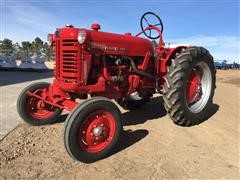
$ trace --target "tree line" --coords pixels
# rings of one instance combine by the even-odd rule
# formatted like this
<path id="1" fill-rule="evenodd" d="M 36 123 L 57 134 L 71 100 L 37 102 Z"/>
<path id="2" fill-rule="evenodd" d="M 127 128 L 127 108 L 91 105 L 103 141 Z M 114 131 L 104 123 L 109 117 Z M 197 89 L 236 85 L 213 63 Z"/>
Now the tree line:
<path id="1" fill-rule="evenodd" d="M 17 58 L 15 59 L 20 59 L 22 57 L 30 57 L 34 55 L 39 56 L 45 56 L 48 61 L 53 60 L 53 50 L 51 46 L 46 42 L 42 41 L 39 37 L 36 37 L 33 42 L 25 41 L 21 42 L 20 44 L 18 43 L 13 43 L 11 39 L 6 38 L 2 40 L 0 40 L 0 53 L 1 55 L 10 56 L 14 56 Z"/>
<path id="2" fill-rule="evenodd" d="M 53 60 L 53 50 L 51 46 L 46 42 L 42 41 L 39 37 L 36 37 L 33 42 L 25 41 L 21 42 L 20 45 L 17 41 L 17 43 L 13 43 L 11 39 L 6 38 L 2 40 L 0 40 L 0 55 L 9 56 L 15 56 L 17 60 L 18 59 L 21 59 L 21 57 L 30 57 L 34 55 L 39 56 L 45 56 L 47 61 Z M 159 45 L 158 44 L 154 39 L 152 42 L 154 48 L 155 48 Z"/>

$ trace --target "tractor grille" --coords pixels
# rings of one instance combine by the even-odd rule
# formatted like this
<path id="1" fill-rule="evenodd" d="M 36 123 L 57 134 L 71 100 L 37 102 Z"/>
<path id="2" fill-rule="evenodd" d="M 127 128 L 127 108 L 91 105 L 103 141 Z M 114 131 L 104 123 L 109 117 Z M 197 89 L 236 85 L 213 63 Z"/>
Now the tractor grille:
<path id="1" fill-rule="evenodd" d="M 77 51 L 75 50 L 63 50 L 62 53 L 62 72 L 71 73 L 77 73 Z"/>
<path id="2" fill-rule="evenodd" d="M 62 40 L 55 40 L 57 41 L 53 42 L 55 59 L 55 78 L 65 83 L 72 83 L 76 84 L 80 82 L 80 67 L 79 54 L 80 54 L 79 50 L 78 41 L 74 39 L 66 39 Z"/>

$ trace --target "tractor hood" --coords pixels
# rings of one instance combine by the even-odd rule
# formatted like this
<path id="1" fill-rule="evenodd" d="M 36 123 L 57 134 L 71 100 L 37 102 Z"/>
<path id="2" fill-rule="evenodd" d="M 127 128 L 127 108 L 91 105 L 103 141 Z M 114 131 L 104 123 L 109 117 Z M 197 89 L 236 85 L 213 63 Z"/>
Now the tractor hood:
<path id="1" fill-rule="evenodd" d="M 69 39 L 78 39 L 78 35 L 79 31 L 85 31 L 86 33 L 86 39 L 84 43 L 83 44 L 86 49 L 92 53 L 108 54 L 115 55 L 140 56 L 145 56 L 148 51 L 152 56 L 153 54 L 153 49 L 152 42 L 147 39 L 139 37 L 133 36 L 129 33 L 123 34 L 119 34 L 97 31 L 99 30 L 91 30 L 79 28 L 67 27 L 66 28 L 62 28 L 57 30 L 54 35 L 54 38 Z"/>
<path id="2" fill-rule="evenodd" d="M 147 52 L 151 53 L 152 56 L 153 52 L 153 47 L 151 41 L 148 40 L 143 38 L 133 36 L 129 33 L 124 34 L 124 35 L 112 33 L 96 31 L 97 30 L 91 30 L 87 31 L 89 32 L 91 40 L 91 47 L 92 49 L 96 49 L 102 51 L 107 54 L 125 55 L 132 56 L 145 56 Z"/>

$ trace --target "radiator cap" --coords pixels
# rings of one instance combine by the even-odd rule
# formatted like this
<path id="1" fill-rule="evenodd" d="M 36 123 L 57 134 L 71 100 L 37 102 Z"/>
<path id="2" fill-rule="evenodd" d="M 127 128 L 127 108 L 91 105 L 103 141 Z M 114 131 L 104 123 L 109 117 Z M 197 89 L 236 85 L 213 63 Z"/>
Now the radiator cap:
<path id="1" fill-rule="evenodd" d="M 131 36 L 133 35 L 129 32 L 128 32 L 123 35 Z"/>
<path id="2" fill-rule="evenodd" d="M 100 29 L 100 25 L 98 24 L 92 24 L 91 27 L 92 29 L 98 31 Z"/>

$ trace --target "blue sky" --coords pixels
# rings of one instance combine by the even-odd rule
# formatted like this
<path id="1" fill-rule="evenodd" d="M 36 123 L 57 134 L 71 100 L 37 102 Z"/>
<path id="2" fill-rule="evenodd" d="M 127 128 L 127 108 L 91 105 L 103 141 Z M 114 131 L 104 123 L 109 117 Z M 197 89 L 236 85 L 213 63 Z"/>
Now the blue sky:
<path id="1" fill-rule="evenodd" d="M 216 59 L 226 59 L 230 61 L 239 61 L 240 57 L 239 46 L 240 41 L 239 32 L 239 0 L 186 0 L 182 1 L 172 0 L 163 0 L 159 1 L 155 0 L 121 0 L 110 1 L 104 0 L 98 0 L 81 1 L 71 0 L 67 1 L 55 0 L 50 1 L 44 0 L 0 0 L 1 4 L 1 39 L 6 38 L 10 38 L 15 42 L 19 42 L 27 40 L 31 41 L 37 36 L 45 40 L 48 33 L 54 32 L 57 27 L 63 27 L 66 23 L 71 24 L 77 27 L 82 27 L 89 28 L 92 23 L 100 23 L 102 31 L 121 33 L 130 32 L 133 34 L 139 33 L 140 29 L 139 21 L 142 14 L 147 11 L 152 11 L 159 15 L 162 19 L 164 24 L 164 41 L 173 44 L 181 44 L 200 45 L 208 48 Z"/>

